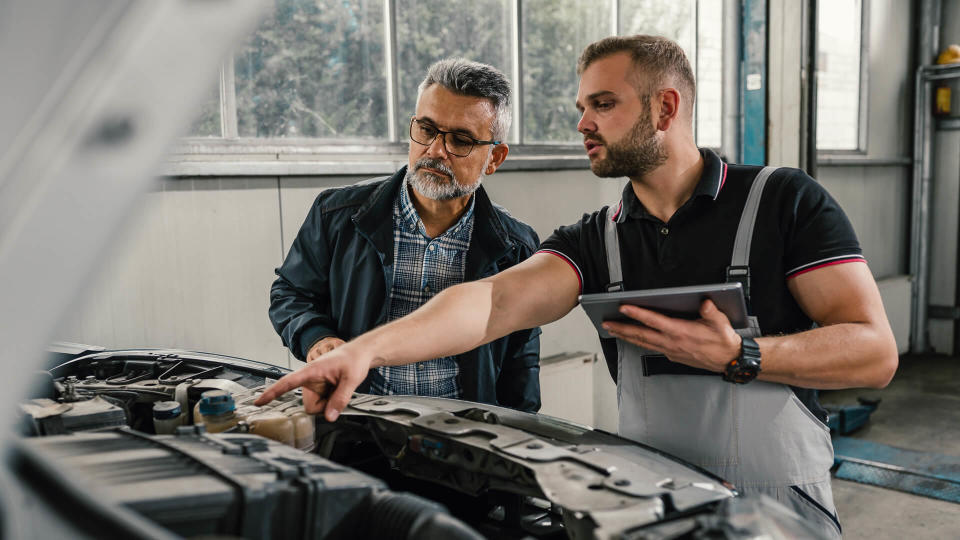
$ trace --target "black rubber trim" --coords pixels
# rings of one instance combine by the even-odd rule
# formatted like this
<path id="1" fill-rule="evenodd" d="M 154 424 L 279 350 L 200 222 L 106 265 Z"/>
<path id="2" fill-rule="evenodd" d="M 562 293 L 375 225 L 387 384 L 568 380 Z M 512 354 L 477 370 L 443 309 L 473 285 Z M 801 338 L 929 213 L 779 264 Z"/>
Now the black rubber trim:
<path id="1" fill-rule="evenodd" d="M 836 515 L 830 512 L 816 500 L 811 496 L 805 492 L 798 486 L 790 486 L 790 488 L 798 494 L 805 500 L 811 504 L 829 518 L 836 526 L 842 535 L 842 527 Z"/>

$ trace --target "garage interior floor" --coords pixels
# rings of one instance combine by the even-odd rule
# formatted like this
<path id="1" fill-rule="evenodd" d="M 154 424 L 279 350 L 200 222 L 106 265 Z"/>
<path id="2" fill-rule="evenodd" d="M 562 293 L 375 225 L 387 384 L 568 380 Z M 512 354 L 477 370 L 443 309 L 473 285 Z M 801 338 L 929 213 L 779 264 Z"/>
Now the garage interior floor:
<path id="1" fill-rule="evenodd" d="M 889 386 L 883 390 L 861 389 L 821 392 L 820 401 L 825 405 L 855 405 L 857 396 L 883 399 L 880 405 L 863 428 L 847 436 L 911 450 L 956 456 L 960 463 L 960 358 L 941 355 L 901 356 L 899 369 Z M 836 504 L 846 540 L 921 538 L 960 538 L 960 504 L 833 478 L 833 489 Z"/>

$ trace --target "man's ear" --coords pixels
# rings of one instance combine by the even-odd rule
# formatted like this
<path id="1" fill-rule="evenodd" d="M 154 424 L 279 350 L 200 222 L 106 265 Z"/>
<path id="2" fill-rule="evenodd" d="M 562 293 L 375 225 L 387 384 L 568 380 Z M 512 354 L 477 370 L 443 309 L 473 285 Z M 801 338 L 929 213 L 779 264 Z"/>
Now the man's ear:
<path id="1" fill-rule="evenodd" d="M 495 145 L 492 152 L 491 158 L 484 172 L 485 175 L 490 175 L 494 173 L 505 160 L 509 152 L 509 146 L 505 143 L 500 143 L 502 144 Z"/>
<path id="2" fill-rule="evenodd" d="M 678 90 L 671 88 L 666 88 L 659 91 L 657 95 L 658 103 L 657 129 L 661 131 L 667 131 L 675 120 L 679 119 L 679 114 L 681 103 L 681 96 Z"/>

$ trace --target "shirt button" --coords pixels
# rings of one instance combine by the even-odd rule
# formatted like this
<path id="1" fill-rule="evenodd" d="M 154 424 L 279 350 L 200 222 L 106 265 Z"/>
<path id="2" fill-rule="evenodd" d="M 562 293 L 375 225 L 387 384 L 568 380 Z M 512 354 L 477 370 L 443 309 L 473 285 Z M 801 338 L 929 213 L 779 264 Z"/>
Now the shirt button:
<path id="1" fill-rule="evenodd" d="M 435 251 L 435 245 L 430 245 L 428 249 L 431 251 Z"/>
<path id="2" fill-rule="evenodd" d="M 425 286 L 423 290 L 428 293 L 432 290 L 430 288 L 429 286 Z"/>
<path id="3" fill-rule="evenodd" d="M 423 363 L 418 363 L 417 365 L 417 369 L 423 371 L 421 370 L 425 369 L 425 368 Z"/>
<path id="4" fill-rule="evenodd" d="M 669 234 L 669 230 L 666 226 L 662 226 L 664 227 L 661 227 L 659 232 L 663 235 L 665 236 Z"/>

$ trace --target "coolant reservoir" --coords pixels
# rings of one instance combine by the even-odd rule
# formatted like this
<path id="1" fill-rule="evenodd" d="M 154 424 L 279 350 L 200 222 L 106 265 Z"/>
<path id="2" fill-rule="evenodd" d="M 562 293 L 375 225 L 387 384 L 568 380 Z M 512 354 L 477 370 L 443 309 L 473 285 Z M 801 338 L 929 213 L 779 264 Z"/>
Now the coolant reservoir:
<path id="1" fill-rule="evenodd" d="M 267 386 L 259 386 L 236 396 L 238 409 L 243 409 L 248 406 L 257 409 L 258 421 L 265 423 L 263 427 L 255 426 L 254 418 L 250 417 L 247 421 L 250 425 L 252 432 L 289 444 L 301 450 L 310 451 L 315 447 L 315 417 L 305 412 L 300 398 L 293 393 L 288 393 L 261 407 L 253 406 L 253 402 L 262 394 Z M 275 438 L 267 433 L 274 433 L 285 438 Z M 272 413 L 268 416 L 260 416 L 268 411 Z M 292 432 L 292 439 L 287 439 L 289 432 Z M 286 420 L 281 422 L 280 415 Z"/>
<path id="2" fill-rule="evenodd" d="M 291 393 L 282 396 L 264 406 L 254 406 L 254 402 L 265 390 L 266 386 L 261 386 L 231 395 L 226 391 L 214 390 L 204 392 L 203 397 L 215 393 L 228 395 L 235 408 L 233 411 L 234 423 L 220 430 L 228 429 L 240 421 L 244 421 L 249 427 L 249 431 L 305 451 L 311 451 L 315 446 L 315 416 L 306 413 L 299 397 Z M 208 424 L 206 415 L 201 408 L 203 398 L 194 409 L 195 424 Z M 213 432 L 208 425 L 207 430 Z"/>
<path id="3" fill-rule="evenodd" d="M 250 432 L 278 441 L 291 446 L 296 446 L 294 424 L 291 418 L 275 410 L 264 410 L 247 417 L 247 422 L 249 426 Z"/>

